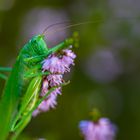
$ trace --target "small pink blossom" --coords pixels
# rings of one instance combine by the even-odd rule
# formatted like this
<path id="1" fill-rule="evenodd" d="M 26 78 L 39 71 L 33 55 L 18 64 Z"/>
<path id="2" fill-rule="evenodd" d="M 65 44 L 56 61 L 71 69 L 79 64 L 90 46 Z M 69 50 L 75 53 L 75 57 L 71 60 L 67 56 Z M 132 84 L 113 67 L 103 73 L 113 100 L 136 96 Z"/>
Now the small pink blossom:
<path id="1" fill-rule="evenodd" d="M 74 60 L 72 58 L 65 56 L 63 56 L 61 60 L 61 64 L 62 62 L 64 69 L 65 67 L 65 72 L 70 72 L 70 65 L 74 65 Z"/>
<path id="2" fill-rule="evenodd" d="M 77 58 L 76 57 L 76 55 L 72 52 L 73 51 L 69 49 L 66 49 L 62 51 L 66 54 L 65 55 L 73 59 Z"/>
<path id="3" fill-rule="evenodd" d="M 56 88 L 53 92 L 52 90 L 51 94 L 59 95 L 57 94 L 61 95 L 61 87 Z"/>
<path id="4" fill-rule="evenodd" d="M 57 86 L 61 84 L 62 84 L 62 80 L 63 76 L 60 74 L 51 74 L 47 76 L 47 79 L 49 83 L 50 87 Z"/>
<path id="5" fill-rule="evenodd" d="M 62 63 L 65 68 L 65 72 L 69 72 L 70 70 L 70 66 L 73 65 L 74 65 L 74 60 L 76 57 L 76 56 L 71 50 L 67 49 L 62 51 L 64 52 L 64 54 L 61 60 Z"/>
<path id="6" fill-rule="evenodd" d="M 37 109 L 33 111 L 32 116 L 35 117 L 41 112 Z"/>
<path id="7" fill-rule="evenodd" d="M 57 100 L 56 102 L 57 96 L 57 94 L 51 94 L 46 98 L 48 99 L 46 99 L 40 103 L 40 104 L 36 110 L 34 111 L 32 115 L 35 117 L 36 116 L 40 113 L 42 112 L 46 112 L 50 110 L 51 108 L 55 108 L 56 104 L 57 106 Z"/>
<path id="8" fill-rule="evenodd" d="M 50 94 L 47 99 L 46 99 L 43 101 L 42 102 L 39 106 L 38 109 L 41 111 L 45 112 L 49 110 L 51 108 L 55 108 L 56 104 L 57 106 L 56 98 L 57 100 L 57 95 L 53 94 Z"/>
<path id="9" fill-rule="evenodd" d="M 52 73 L 64 73 L 65 69 L 61 62 L 61 60 L 57 57 L 53 55 L 49 58 L 47 60 L 46 58 L 43 62 L 43 67 L 41 68 L 45 71 L 50 71 Z"/>
<path id="10" fill-rule="evenodd" d="M 70 65 L 74 65 L 74 60 L 76 57 L 76 56 L 71 50 L 67 49 L 62 51 L 64 52 L 62 53 L 64 53 L 61 58 L 58 57 L 54 55 L 52 55 L 48 58 L 43 61 L 43 71 L 47 71 L 46 70 L 51 72 L 52 73 L 59 73 L 64 74 L 65 72 L 69 72 L 70 70 Z"/>
<path id="11" fill-rule="evenodd" d="M 104 118 L 100 118 L 98 122 L 86 121 L 81 121 L 79 126 L 81 131 L 84 136 L 85 140 L 115 140 L 116 132 L 116 126 L 112 124 L 109 120 L 110 119 Z"/>

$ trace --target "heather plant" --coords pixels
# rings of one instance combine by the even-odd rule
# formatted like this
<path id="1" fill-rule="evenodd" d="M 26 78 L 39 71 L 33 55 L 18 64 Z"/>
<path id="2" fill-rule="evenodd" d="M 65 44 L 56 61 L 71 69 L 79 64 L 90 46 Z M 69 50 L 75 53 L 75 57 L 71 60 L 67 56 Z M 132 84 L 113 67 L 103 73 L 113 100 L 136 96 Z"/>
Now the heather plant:
<path id="1" fill-rule="evenodd" d="M 115 140 L 117 131 L 117 129 L 116 125 L 115 125 L 107 118 L 103 117 L 102 118 L 99 114 L 97 110 L 94 110 L 92 113 L 92 119 L 90 120 L 84 120 L 80 121 L 79 126 L 79 130 L 80 128 L 81 133 L 85 140 Z"/>

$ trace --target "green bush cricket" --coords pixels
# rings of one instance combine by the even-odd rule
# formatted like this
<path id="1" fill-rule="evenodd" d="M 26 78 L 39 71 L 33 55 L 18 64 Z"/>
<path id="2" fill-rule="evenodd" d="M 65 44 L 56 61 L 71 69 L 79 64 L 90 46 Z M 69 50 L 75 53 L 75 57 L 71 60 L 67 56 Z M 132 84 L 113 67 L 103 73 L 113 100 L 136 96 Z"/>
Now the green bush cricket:
<path id="1" fill-rule="evenodd" d="M 58 51 L 76 43 L 77 39 L 77 37 L 75 42 L 74 39 L 75 38 L 71 38 L 67 39 L 61 43 L 54 47 L 49 49 L 48 48 L 45 41 L 44 40 L 45 33 L 33 37 L 21 50 L 18 56 L 15 64 L 12 69 L 13 70 L 7 68 L 8 71 L 12 71 L 7 81 L 6 80 L 6 84 L 2 98 L 0 102 L 0 138 L 1 140 L 5 140 L 8 136 L 10 131 L 11 132 L 15 132 L 12 134 L 14 134 L 13 139 L 15 139 L 22 129 L 26 126 L 29 121 L 31 117 L 31 114 L 33 110 L 36 106 L 37 101 L 41 87 L 42 81 L 42 76 L 48 74 L 48 72 L 43 73 L 41 69 L 42 65 L 41 62 L 48 56 L 52 53 L 54 53 Z M 6 68 L 0 68 L 1 72 L 2 71 L 6 70 Z M 3 74 L 0 77 L 6 79 Z M 31 113 L 26 113 L 29 112 Z"/>

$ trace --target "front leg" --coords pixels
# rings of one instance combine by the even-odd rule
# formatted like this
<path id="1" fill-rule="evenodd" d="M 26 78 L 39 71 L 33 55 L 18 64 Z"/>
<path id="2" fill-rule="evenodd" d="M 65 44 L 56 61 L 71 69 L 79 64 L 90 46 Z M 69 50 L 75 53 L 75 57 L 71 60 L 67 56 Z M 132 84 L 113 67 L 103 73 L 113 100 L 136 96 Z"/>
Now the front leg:
<path id="1" fill-rule="evenodd" d="M 67 48 L 72 45 L 73 46 L 78 47 L 79 43 L 79 37 L 78 32 L 74 32 L 72 37 L 65 40 L 59 44 L 54 47 L 49 49 L 49 54 L 58 52 L 59 51 Z"/>
<path id="2" fill-rule="evenodd" d="M 31 78 L 39 76 L 45 76 L 50 74 L 50 72 L 46 71 L 48 72 L 39 72 L 33 73 L 31 72 L 30 74 L 30 70 L 29 72 L 25 73 L 24 78 Z"/>
<path id="3" fill-rule="evenodd" d="M 59 51 L 69 47 L 71 45 L 73 45 L 74 41 L 74 39 L 72 38 L 68 38 L 70 39 L 67 39 L 56 46 L 52 48 L 49 49 L 49 54 L 55 53 Z"/>
<path id="4" fill-rule="evenodd" d="M 24 78 L 31 78 L 39 76 L 42 76 L 50 74 L 50 72 L 44 72 L 41 70 L 42 66 L 42 64 L 39 64 L 35 66 L 31 68 L 31 69 L 26 72 L 25 71 Z"/>

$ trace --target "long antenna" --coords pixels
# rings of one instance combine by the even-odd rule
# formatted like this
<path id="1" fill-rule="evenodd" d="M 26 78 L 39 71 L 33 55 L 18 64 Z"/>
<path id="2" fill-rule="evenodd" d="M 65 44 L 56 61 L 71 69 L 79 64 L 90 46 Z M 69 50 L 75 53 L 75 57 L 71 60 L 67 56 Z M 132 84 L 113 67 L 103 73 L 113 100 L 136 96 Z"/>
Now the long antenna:
<path id="1" fill-rule="evenodd" d="M 52 32 L 51 30 L 49 33 L 48 29 L 50 29 L 50 28 L 55 26 L 58 25 L 68 23 L 72 23 L 69 21 L 67 21 L 55 23 L 50 25 L 46 28 L 45 29 L 42 34 L 42 35 L 46 35 L 47 33 L 52 34 L 56 33 L 56 32 L 60 31 L 73 27 L 81 25 L 88 24 L 99 23 L 104 21 L 104 19 L 97 19 L 99 20 L 91 21 L 87 21 L 73 24 L 68 25 L 64 27 L 59 28 Z M 122 18 L 124 17 L 119 17 L 117 19 L 121 20 L 132 19 L 136 19 L 134 20 L 138 19 L 134 17 L 135 18 L 127 17 Z"/>
<path id="2" fill-rule="evenodd" d="M 102 19 L 103 20 L 99 19 L 101 20 L 91 21 L 81 22 L 79 23 L 71 24 L 67 26 L 57 29 L 56 30 L 52 32 L 53 31 L 49 32 L 48 29 L 56 25 L 67 23 L 71 23 L 69 21 L 58 23 L 52 24 L 47 27 L 43 32 L 42 34 L 45 35 L 48 33 L 51 34 L 55 33 L 59 31 L 67 29 L 73 27 L 81 25 L 95 23 L 101 22 L 104 20 Z"/>
<path id="3" fill-rule="evenodd" d="M 70 21 L 64 21 L 62 22 L 57 22 L 46 27 L 44 30 L 42 34 L 44 34 L 45 35 L 49 28 L 50 29 L 51 27 L 55 27 L 54 26 L 63 24 L 70 23 Z"/>

